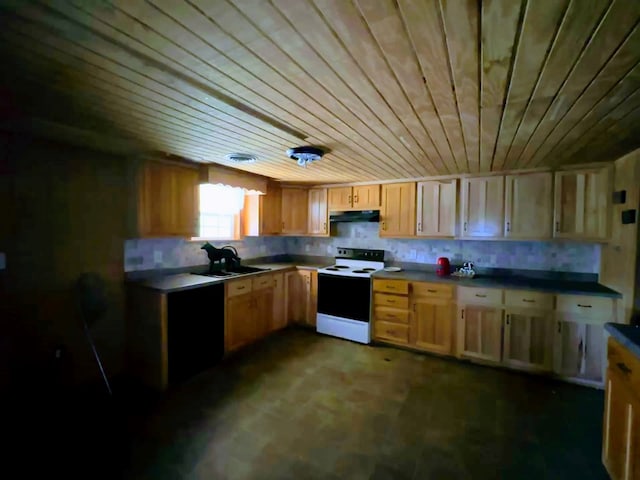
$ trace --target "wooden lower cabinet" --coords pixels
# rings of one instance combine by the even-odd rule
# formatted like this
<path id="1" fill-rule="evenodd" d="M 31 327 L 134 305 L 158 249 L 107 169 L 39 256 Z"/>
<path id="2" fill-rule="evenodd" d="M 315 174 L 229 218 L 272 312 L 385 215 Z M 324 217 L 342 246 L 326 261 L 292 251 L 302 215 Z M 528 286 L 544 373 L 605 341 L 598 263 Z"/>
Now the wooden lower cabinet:
<path id="1" fill-rule="evenodd" d="M 375 324 L 374 334 L 377 339 L 392 341 L 392 342 L 404 344 L 408 344 L 409 340 L 409 326 L 397 323 L 377 320 Z"/>
<path id="2" fill-rule="evenodd" d="M 264 289 L 254 292 L 254 300 L 256 331 L 255 330 L 256 339 L 264 337 L 272 330 L 274 303 L 274 293 L 273 288 L 264 288 Z"/>
<path id="3" fill-rule="evenodd" d="M 316 323 L 317 307 L 317 272 L 310 270 L 297 270 L 285 273 L 286 297 L 286 324 L 294 323 L 308 326 L 315 327 Z"/>
<path id="4" fill-rule="evenodd" d="M 233 351 L 254 341 L 257 337 L 256 332 L 257 328 L 255 310 L 255 299 L 252 293 L 232 297 L 227 299 L 226 312 L 225 350 L 229 352 Z"/>
<path id="5" fill-rule="evenodd" d="M 640 383 L 634 377 L 640 366 L 640 360 L 631 358 L 632 354 L 626 351 L 623 346 L 611 338 L 609 342 L 609 364 L 607 372 L 604 419 L 603 428 L 603 441 L 602 460 L 612 480 L 640 480 Z"/>
<path id="6" fill-rule="evenodd" d="M 555 324 L 554 357 L 554 372 L 558 375 L 587 385 L 602 386 L 604 379 L 605 343 L 604 338 L 604 324 L 608 319 L 597 321 L 590 318 L 581 318 L 577 316 L 558 318 Z"/>
<path id="7" fill-rule="evenodd" d="M 501 361 L 503 310 L 493 307 L 473 305 L 464 305 L 460 310 L 459 320 L 458 351 L 459 355 L 463 357 L 477 359 L 489 362 L 493 362 L 497 363 Z"/>
<path id="8" fill-rule="evenodd" d="M 443 354 L 450 354 L 452 349 L 452 327 L 454 315 L 454 307 L 450 300 L 444 299 L 430 298 L 432 299 L 415 299 L 413 302 L 413 317 L 412 321 L 410 343 L 420 349 Z"/>
<path id="9" fill-rule="evenodd" d="M 531 309 L 508 309 L 505 312 L 503 351 L 503 363 L 511 367 L 528 370 L 548 371 L 552 370 L 552 312 L 538 311 Z"/>
<path id="10" fill-rule="evenodd" d="M 281 329 L 287 326 L 287 322 L 285 312 L 286 308 L 285 297 L 285 273 L 273 274 L 273 314 L 270 329 L 272 331 Z"/>

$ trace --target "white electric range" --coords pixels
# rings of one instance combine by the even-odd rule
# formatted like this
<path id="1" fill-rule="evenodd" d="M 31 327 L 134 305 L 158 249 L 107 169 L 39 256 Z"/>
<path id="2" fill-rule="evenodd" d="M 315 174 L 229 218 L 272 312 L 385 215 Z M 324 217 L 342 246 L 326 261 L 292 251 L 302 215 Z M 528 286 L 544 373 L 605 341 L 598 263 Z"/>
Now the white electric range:
<path id="1" fill-rule="evenodd" d="M 335 265 L 318 269 L 318 291 L 317 332 L 367 344 L 371 341 L 370 323 L 371 311 L 371 277 L 374 272 L 384 268 L 384 250 L 338 248 L 338 254 L 335 258 Z"/>

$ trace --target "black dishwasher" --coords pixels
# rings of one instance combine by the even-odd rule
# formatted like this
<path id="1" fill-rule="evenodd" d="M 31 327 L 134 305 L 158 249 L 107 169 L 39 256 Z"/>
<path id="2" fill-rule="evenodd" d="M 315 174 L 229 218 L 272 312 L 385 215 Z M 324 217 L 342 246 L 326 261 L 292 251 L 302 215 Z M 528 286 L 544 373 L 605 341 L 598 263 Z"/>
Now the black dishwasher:
<path id="1" fill-rule="evenodd" d="M 168 363 L 169 385 L 179 383 L 215 365 L 224 356 L 224 285 L 222 283 L 176 292 L 172 292 L 167 295 L 168 319 Z"/>

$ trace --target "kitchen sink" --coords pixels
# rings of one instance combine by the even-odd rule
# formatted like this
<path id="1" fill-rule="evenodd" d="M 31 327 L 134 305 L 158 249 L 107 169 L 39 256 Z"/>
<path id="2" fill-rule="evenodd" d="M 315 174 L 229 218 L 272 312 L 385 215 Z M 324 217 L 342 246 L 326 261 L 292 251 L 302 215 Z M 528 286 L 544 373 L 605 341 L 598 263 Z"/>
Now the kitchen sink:
<path id="1" fill-rule="evenodd" d="M 246 266 L 238 266 L 229 271 L 232 273 L 242 274 L 251 273 L 255 273 L 263 271 L 267 271 L 271 269 L 266 268 L 262 268 Z"/>
<path id="2" fill-rule="evenodd" d="M 261 268 L 245 266 L 239 266 L 234 268 L 230 271 L 217 271 L 209 273 L 210 272 L 191 272 L 191 274 L 212 277 L 217 278 L 232 277 L 241 275 L 245 274 L 256 273 L 271 270 L 267 268 Z"/>

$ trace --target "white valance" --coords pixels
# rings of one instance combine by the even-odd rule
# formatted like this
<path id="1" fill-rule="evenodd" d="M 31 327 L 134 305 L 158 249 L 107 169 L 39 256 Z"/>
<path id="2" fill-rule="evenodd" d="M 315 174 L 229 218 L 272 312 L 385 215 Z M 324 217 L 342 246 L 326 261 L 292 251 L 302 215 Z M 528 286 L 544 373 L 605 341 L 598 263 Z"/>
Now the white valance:
<path id="1" fill-rule="evenodd" d="M 267 184 L 268 178 L 263 176 L 222 166 L 217 165 L 215 166 L 207 166 L 203 167 L 201 178 L 202 183 L 208 183 L 216 185 L 220 184 L 243 189 L 249 193 L 260 194 L 267 194 Z"/>

